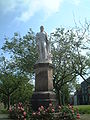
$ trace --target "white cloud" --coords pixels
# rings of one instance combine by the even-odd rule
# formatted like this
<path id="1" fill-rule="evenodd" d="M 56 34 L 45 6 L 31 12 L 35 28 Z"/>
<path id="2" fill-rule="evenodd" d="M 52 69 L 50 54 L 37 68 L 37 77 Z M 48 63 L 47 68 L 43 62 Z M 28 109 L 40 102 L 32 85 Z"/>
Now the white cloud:
<path id="1" fill-rule="evenodd" d="M 12 11 L 13 12 L 18 5 L 18 0 L 7 0 L 9 1 L 4 0 L 0 0 L 0 10 L 5 14 Z"/>
<path id="2" fill-rule="evenodd" d="M 4 14 L 5 14 L 9 12 L 14 12 L 16 11 L 18 13 L 16 17 L 15 15 L 15 20 L 17 20 L 21 21 L 26 22 L 33 16 L 38 12 L 40 11 L 40 10 L 44 12 L 44 17 L 47 17 L 59 11 L 60 7 L 60 5 L 61 5 L 63 1 L 65 2 L 66 0 L 6 0 L 8 1 L 4 0 L 0 0 L 0 10 L 1 8 Z M 71 0 L 72 3 L 76 5 L 79 5 L 80 1 L 81 0 Z"/>
<path id="3" fill-rule="evenodd" d="M 21 13 L 22 14 L 18 17 L 16 18 L 19 20 L 25 22 L 29 20 L 33 15 L 36 15 L 34 14 L 40 10 L 44 12 L 46 16 L 47 15 L 48 16 L 52 14 L 57 12 L 58 11 L 62 1 L 64 0 L 29 0 L 31 1 L 28 0 L 27 4 L 28 8 L 27 6 L 28 9 Z"/>
<path id="4" fill-rule="evenodd" d="M 9 1 L 4 0 L 0 0 L 0 9 L 1 7 L 4 13 L 18 11 L 20 11 L 19 14 L 20 15 L 16 17 L 16 19 L 24 22 L 28 21 L 32 16 L 40 10 L 44 12 L 46 16 L 47 15 L 48 16 L 54 14 L 52 13 L 57 13 L 55 12 L 59 11 L 59 6 L 60 8 L 61 2 L 64 0 L 7 0 Z"/>

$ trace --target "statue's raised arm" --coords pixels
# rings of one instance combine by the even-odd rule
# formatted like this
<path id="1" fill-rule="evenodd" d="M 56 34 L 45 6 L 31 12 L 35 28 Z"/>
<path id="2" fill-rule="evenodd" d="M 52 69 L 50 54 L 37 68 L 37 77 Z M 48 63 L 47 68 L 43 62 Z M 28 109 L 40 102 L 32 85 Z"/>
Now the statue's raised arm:
<path id="1" fill-rule="evenodd" d="M 39 58 L 37 62 L 40 63 L 52 63 L 51 56 L 50 45 L 48 39 L 47 33 L 44 31 L 44 27 L 42 25 L 40 28 L 40 32 L 36 34 L 36 43 L 38 52 Z"/>

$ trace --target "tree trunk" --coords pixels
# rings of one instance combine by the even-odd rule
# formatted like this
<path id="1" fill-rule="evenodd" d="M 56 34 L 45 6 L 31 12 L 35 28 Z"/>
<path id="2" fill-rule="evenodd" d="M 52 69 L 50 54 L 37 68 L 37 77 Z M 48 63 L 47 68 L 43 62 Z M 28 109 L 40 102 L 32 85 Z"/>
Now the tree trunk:
<path id="1" fill-rule="evenodd" d="M 8 109 L 9 111 L 10 103 L 10 95 L 8 95 Z"/>
<path id="2" fill-rule="evenodd" d="M 57 90 L 57 93 L 59 105 L 62 105 L 61 96 L 60 90 Z"/>

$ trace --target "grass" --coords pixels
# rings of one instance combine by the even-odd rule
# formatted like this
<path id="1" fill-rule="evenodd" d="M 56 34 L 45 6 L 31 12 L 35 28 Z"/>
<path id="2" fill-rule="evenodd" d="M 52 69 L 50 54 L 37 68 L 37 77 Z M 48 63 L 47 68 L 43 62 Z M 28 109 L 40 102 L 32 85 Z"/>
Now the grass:
<path id="1" fill-rule="evenodd" d="M 90 114 L 90 105 L 77 105 L 79 106 L 74 106 L 74 108 L 78 108 L 80 114 Z"/>

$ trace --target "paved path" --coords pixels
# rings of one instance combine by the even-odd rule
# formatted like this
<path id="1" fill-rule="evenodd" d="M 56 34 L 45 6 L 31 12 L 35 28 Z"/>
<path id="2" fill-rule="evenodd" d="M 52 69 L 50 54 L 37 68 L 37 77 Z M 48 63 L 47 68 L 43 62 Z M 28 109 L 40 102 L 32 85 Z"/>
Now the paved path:
<path id="1" fill-rule="evenodd" d="M 0 114 L 0 120 L 12 120 L 8 118 L 8 114 Z"/>

